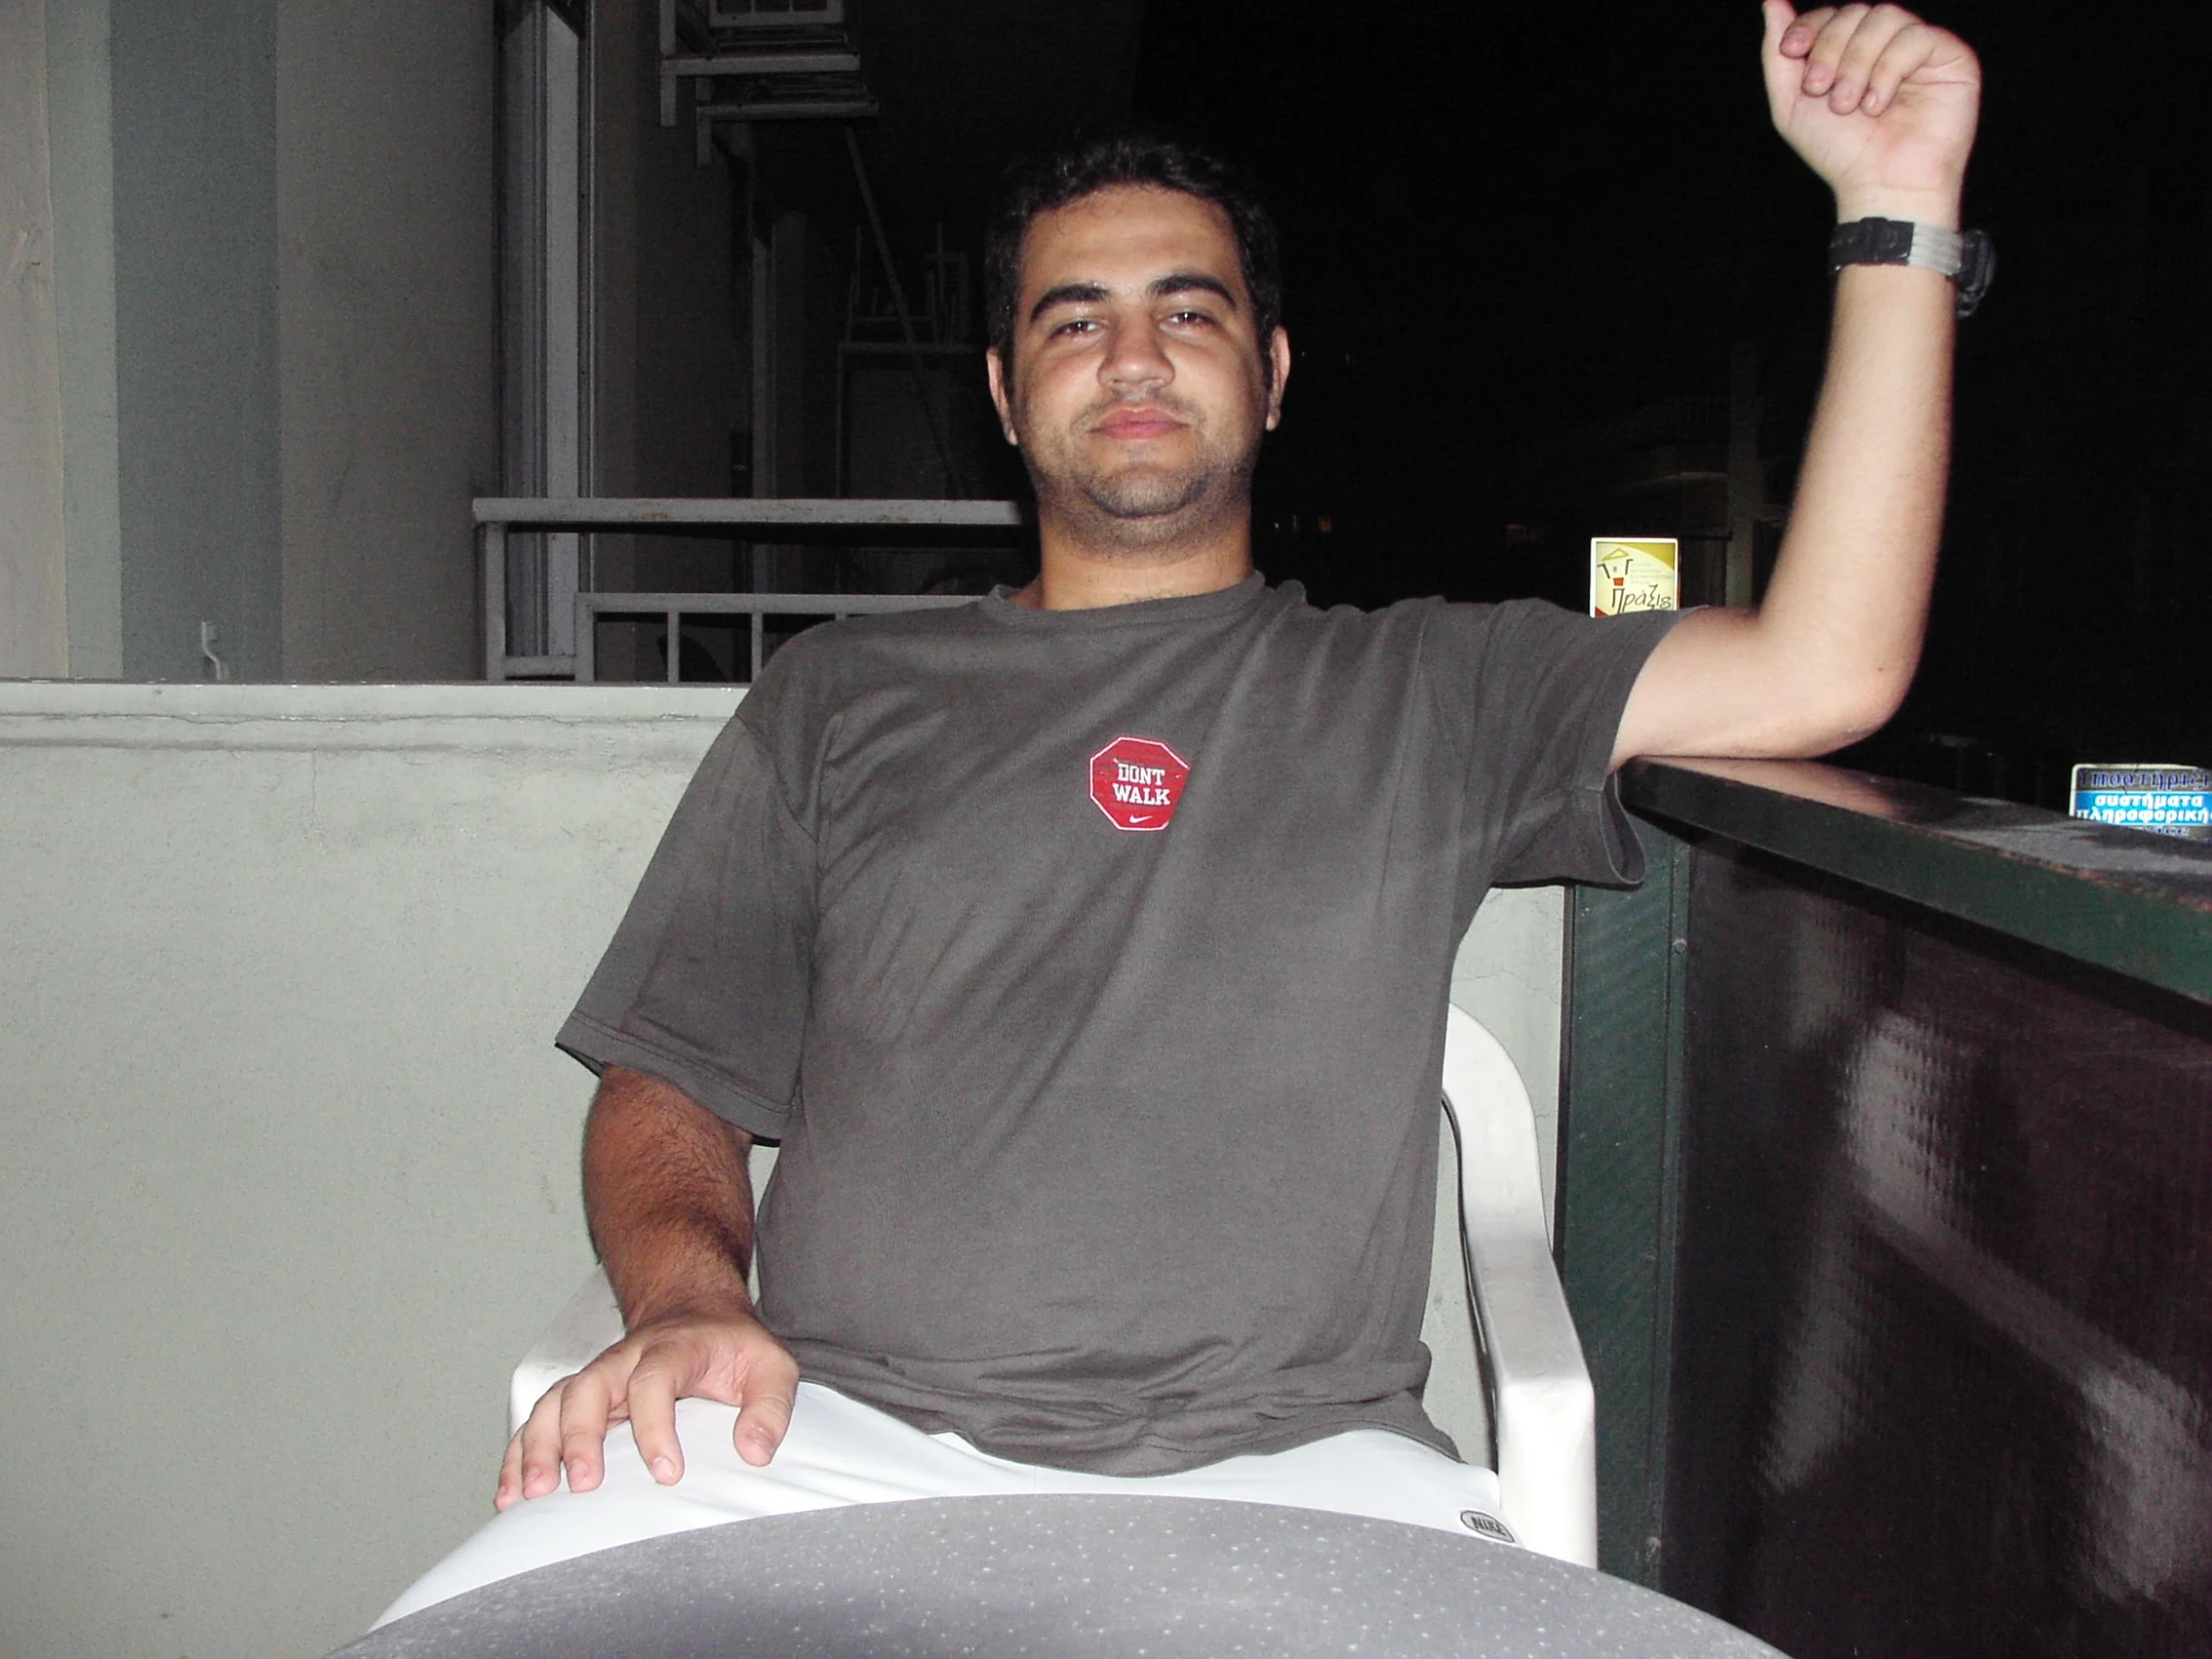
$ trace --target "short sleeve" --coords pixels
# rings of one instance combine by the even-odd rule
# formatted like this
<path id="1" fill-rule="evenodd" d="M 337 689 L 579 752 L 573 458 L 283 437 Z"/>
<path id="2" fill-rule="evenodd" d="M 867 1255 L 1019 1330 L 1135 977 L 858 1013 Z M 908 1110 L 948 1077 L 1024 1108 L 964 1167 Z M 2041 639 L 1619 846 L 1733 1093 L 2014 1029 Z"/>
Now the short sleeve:
<path id="1" fill-rule="evenodd" d="M 713 744 L 669 825 L 622 922 L 557 1043 L 596 1072 L 617 1064 L 663 1080 L 749 1133 L 779 1139 L 796 1105 L 811 978 L 816 866 L 813 841 L 786 802 L 761 741 L 743 718 L 734 719 Z"/>
<path id="2" fill-rule="evenodd" d="M 1632 884 L 1643 875 L 1642 852 L 1612 781 L 1611 758 L 1626 703 L 1644 663 L 1679 616 L 1669 611 L 1593 620 L 1539 600 L 1494 606 L 1442 606 L 1431 623 L 1421 661 L 1444 720 L 1462 735 L 1466 867 L 1474 900 L 1487 885 L 1564 880 Z"/>

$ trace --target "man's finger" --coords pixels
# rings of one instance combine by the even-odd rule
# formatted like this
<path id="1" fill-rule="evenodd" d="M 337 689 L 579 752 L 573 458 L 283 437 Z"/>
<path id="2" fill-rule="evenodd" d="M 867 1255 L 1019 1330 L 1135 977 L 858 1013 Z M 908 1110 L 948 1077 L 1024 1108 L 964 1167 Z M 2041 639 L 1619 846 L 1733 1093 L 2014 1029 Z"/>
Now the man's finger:
<path id="1" fill-rule="evenodd" d="M 1945 39 L 1943 33 L 1927 24 L 1916 21 L 1900 31 L 1890 40 L 1869 71 L 1866 91 L 1861 107 L 1869 114 L 1878 113 L 1895 99 L 1899 90 L 1912 76 L 1935 60 Z"/>
<path id="2" fill-rule="evenodd" d="M 1799 94 L 1804 73 L 1802 61 L 1835 9 L 1825 7 L 1799 14 L 1794 12 L 1788 0 L 1762 0 L 1765 28 L 1762 58 L 1770 102 L 1778 117 L 1795 102 Z"/>
<path id="3" fill-rule="evenodd" d="M 1780 55 L 1797 58 L 1804 57 L 1827 23 L 1835 15 L 1835 7 L 1822 6 L 1798 14 L 1787 0 L 1761 0 L 1766 19 L 1769 43 Z"/>
<path id="4" fill-rule="evenodd" d="M 515 1458 L 519 1476 L 518 1495 L 524 1498 L 542 1496 L 556 1488 L 559 1480 L 559 1422 L 562 1399 L 574 1378 L 555 1383 L 540 1399 L 511 1443 L 511 1453 Z"/>
<path id="5" fill-rule="evenodd" d="M 502 1459 L 494 1500 L 495 1511 L 504 1511 L 522 1499 L 522 1435 L 519 1429 L 510 1438 Z"/>
<path id="6" fill-rule="evenodd" d="M 559 1411 L 559 1456 L 570 1491 L 588 1491 L 600 1484 L 604 1470 L 605 1441 L 613 1393 L 604 1357 L 573 1378 L 564 1392 Z"/>
<path id="7" fill-rule="evenodd" d="M 1838 68 L 1854 36 L 1869 14 L 1870 8 L 1860 3 L 1838 8 L 1823 25 L 1805 56 L 1800 90 L 1806 97 L 1826 97 L 1836 85 Z"/>
<path id="8" fill-rule="evenodd" d="M 734 1429 L 734 1443 L 741 1460 L 758 1467 L 770 1463 L 790 1428 L 798 1376 L 796 1364 L 780 1348 L 762 1362 L 748 1378 L 741 1391 L 739 1419 Z"/>
<path id="9" fill-rule="evenodd" d="M 1918 19 L 1895 5 L 1880 5 L 1862 19 L 1853 33 L 1836 65 L 1833 84 L 1829 94 L 1830 107 L 1838 114 L 1846 115 L 1862 108 L 1867 94 L 1873 84 L 1878 62 L 1898 38 L 1921 26 Z M 1926 49 L 1925 35 L 1920 44 L 1924 56 Z"/>
<path id="10" fill-rule="evenodd" d="M 657 1482 L 671 1485 L 681 1478 L 685 1461 L 675 1425 L 675 1403 L 680 1390 L 679 1371 L 684 1370 L 665 1344 L 648 1349 L 629 1378 L 628 1411 L 637 1450 Z"/>

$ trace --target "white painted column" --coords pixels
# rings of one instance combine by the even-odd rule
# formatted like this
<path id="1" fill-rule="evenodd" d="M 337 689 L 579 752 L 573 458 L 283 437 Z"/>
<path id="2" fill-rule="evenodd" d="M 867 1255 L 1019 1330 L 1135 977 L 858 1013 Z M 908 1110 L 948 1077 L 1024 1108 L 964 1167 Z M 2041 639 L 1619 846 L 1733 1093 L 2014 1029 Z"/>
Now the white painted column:
<path id="1" fill-rule="evenodd" d="M 60 377 L 46 92 L 47 33 L 45 0 L 0 0 L 0 676 L 64 676 L 69 670 Z"/>
<path id="2" fill-rule="evenodd" d="M 111 25 L 109 0 L 48 0 L 46 85 L 55 253 L 69 675 L 113 680 L 122 676 L 120 454 L 116 341 L 115 218 Z"/>

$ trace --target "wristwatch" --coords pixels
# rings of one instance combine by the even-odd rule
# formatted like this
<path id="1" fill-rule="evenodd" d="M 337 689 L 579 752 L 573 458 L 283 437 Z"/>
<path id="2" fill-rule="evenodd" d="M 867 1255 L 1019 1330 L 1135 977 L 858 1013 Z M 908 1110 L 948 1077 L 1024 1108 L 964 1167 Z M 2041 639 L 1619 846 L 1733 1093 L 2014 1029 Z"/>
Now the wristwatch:
<path id="1" fill-rule="evenodd" d="M 1961 318 L 1971 314 L 1988 288 L 1996 262 L 1989 238 L 1980 231 L 1954 232 L 1920 223 L 1869 218 L 1837 226 L 1829 248 L 1829 267 L 1832 277 L 1849 264 L 1899 265 L 1931 269 L 1953 279 L 1957 292 L 1956 314 Z"/>

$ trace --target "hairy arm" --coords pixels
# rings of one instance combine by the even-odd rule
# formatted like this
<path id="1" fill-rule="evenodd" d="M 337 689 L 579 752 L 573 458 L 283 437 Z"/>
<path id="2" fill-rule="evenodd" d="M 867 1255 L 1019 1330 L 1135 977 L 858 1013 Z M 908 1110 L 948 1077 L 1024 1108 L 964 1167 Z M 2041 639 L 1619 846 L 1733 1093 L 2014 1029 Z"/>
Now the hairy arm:
<path id="1" fill-rule="evenodd" d="M 1763 603 L 1756 611 L 1707 610 L 1686 618 L 1653 654 L 1630 697 L 1612 760 L 1655 754 L 1782 757 L 1821 755 L 1877 730 L 1900 706 L 1919 661 L 1941 526 L 1948 458 L 1954 292 L 1949 279 L 1920 268 L 1851 266 L 1838 280 L 1829 362 L 1780 556 Z M 1894 6 L 1826 8 L 1797 17 L 1785 0 L 1767 0 L 1763 58 L 1776 127 L 1835 191 L 1840 222 L 1877 216 L 1957 228 L 1960 190 L 1978 109 L 1979 67 L 1963 42 Z"/>
<path id="2" fill-rule="evenodd" d="M 584 1181 L 587 1218 L 624 1315 L 626 1336 L 579 1373 L 550 1388 L 506 1449 L 495 1502 L 499 1509 L 556 1490 L 564 1469 L 571 1490 L 590 1490 L 604 1477 L 604 1439 L 610 1424 L 629 1419 L 640 1455 L 661 1483 L 674 1483 L 684 1467 L 673 1414 L 678 1397 L 706 1397 L 739 1406 L 735 1448 L 747 1463 L 767 1464 L 788 1427 L 798 1376 L 792 1357 L 757 1320 L 747 1285 L 755 1211 L 746 1160 L 752 1139 L 668 1084 L 623 1068 L 609 1067 L 592 1105 L 585 1136 Z"/>

